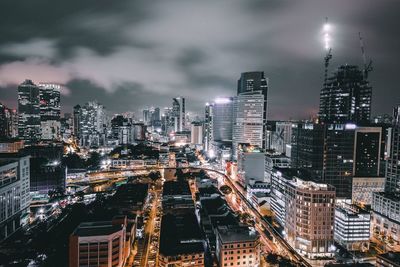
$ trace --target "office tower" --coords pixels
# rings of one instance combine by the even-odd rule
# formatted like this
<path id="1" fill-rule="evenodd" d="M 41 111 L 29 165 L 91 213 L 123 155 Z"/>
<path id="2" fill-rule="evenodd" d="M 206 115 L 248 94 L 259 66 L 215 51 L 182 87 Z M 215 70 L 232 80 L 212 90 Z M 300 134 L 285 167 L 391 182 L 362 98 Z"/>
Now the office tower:
<path id="1" fill-rule="evenodd" d="M 173 98 L 172 115 L 173 120 L 174 124 L 174 131 L 176 132 L 180 132 L 184 130 L 185 128 L 185 98 L 181 97 L 176 97 L 178 98 Z"/>
<path id="2" fill-rule="evenodd" d="M 281 122 L 276 122 L 275 127 L 275 131 L 273 131 L 272 136 L 271 144 L 270 148 L 274 150 L 275 150 L 276 153 L 282 154 L 286 154 L 287 146 L 291 146 L 292 132 L 292 127 L 293 123 L 289 121 L 279 121 Z"/>
<path id="3" fill-rule="evenodd" d="M 172 108 L 168 107 L 165 107 L 162 115 L 161 116 L 161 132 L 165 135 L 169 134 L 174 131 L 174 122 L 172 114 Z"/>
<path id="4" fill-rule="evenodd" d="M 63 118 L 60 119 L 60 126 L 61 124 L 60 131 L 61 137 L 63 140 L 67 140 L 71 138 L 73 135 L 73 127 L 74 123 L 73 121 L 73 117 L 71 113 L 65 113 Z"/>
<path id="5" fill-rule="evenodd" d="M 125 247 L 132 245 L 124 239 L 132 240 L 129 234 L 127 236 L 127 221 L 125 216 L 125 219 L 113 219 L 112 221 L 86 222 L 80 224 L 69 237 L 69 267 L 90 266 L 120 267 L 124 266 L 126 258 L 129 254 L 130 250 Z"/>
<path id="6" fill-rule="evenodd" d="M 39 87 L 40 101 L 40 109 L 41 131 L 41 140 L 60 140 L 60 130 L 61 126 L 60 119 L 60 92 L 61 86 L 57 84 L 41 83 L 37 86 Z"/>
<path id="7" fill-rule="evenodd" d="M 28 144 L 37 143 L 40 139 L 41 134 L 40 127 L 41 127 L 40 120 L 39 88 L 30 80 L 26 80 L 18 86 L 18 135 L 20 139 L 24 140 Z"/>
<path id="8" fill-rule="evenodd" d="M 76 131 L 77 136 L 79 140 L 79 144 L 84 147 L 99 146 L 105 144 L 105 126 L 106 120 L 105 107 L 96 101 L 88 101 L 85 105 L 81 106 L 78 105 L 74 107 L 74 131 Z"/>
<path id="9" fill-rule="evenodd" d="M 79 105 L 77 105 L 73 107 L 73 135 L 77 138 L 79 137 L 81 129 L 80 130 L 81 112 L 81 106 Z"/>
<path id="10" fill-rule="evenodd" d="M 144 109 L 143 112 L 143 122 L 145 125 L 149 125 L 150 123 L 151 116 L 150 115 L 150 110 L 148 109 Z"/>
<path id="11" fill-rule="evenodd" d="M 157 107 L 152 109 L 151 120 L 151 125 L 154 126 L 158 126 L 160 123 L 160 108 Z"/>
<path id="12" fill-rule="evenodd" d="M 372 90 L 362 71 L 357 66 L 349 65 L 341 65 L 332 76 L 328 78 L 320 94 L 320 105 L 319 118 L 322 123 L 346 123 L 367 124 L 370 122 L 371 110 L 371 104 Z"/>
<path id="13" fill-rule="evenodd" d="M 211 118 L 212 122 L 212 132 L 213 136 L 211 140 L 219 142 L 232 142 L 232 132 L 233 126 L 232 122 L 233 108 L 233 98 L 226 97 L 228 98 L 217 98 L 214 102 L 212 108 L 212 114 L 209 114 L 213 117 Z"/>
<path id="14" fill-rule="evenodd" d="M 30 194 L 29 188 L 30 180 L 30 171 L 29 156 L 25 156 L 17 153 L 0 153 L 0 179 L 1 183 L 0 192 L 0 205 L 1 209 L 0 218 L 0 242 L 12 234 L 23 225 L 28 223 L 29 216 Z"/>
<path id="15" fill-rule="evenodd" d="M 209 151 L 210 148 L 211 150 L 211 144 L 213 140 L 213 104 L 207 103 L 206 104 L 205 109 L 204 128 L 204 149 L 205 151 Z"/>
<path id="16" fill-rule="evenodd" d="M 17 126 L 18 120 L 18 116 L 16 110 L 12 109 L 11 109 L 0 103 L 0 139 L 6 139 L 13 138 L 17 137 L 18 133 L 18 124 Z"/>
<path id="17" fill-rule="evenodd" d="M 293 168 L 304 168 L 310 170 L 313 174 L 314 172 L 316 177 L 320 177 L 322 175 L 323 161 L 323 155 L 324 151 L 323 147 L 324 141 L 324 126 L 320 124 L 306 123 L 298 123 L 293 125 L 292 133 L 291 152 L 291 163 Z"/>
<path id="18" fill-rule="evenodd" d="M 317 183 L 303 180 L 295 176 L 294 178 L 286 183 L 286 193 L 285 198 L 286 212 L 284 229 L 285 231 L 285 238 L 291 246 L 301 254 L 309 258 L 328 257 L 332 256 L 334 252 L 334 222 L 335 188 L 327 184 Z"/>
<path id="19" fill-rule="evenodd" d="M 365 251 L 369 249 L 370 237 L 370 221 L 371 217 L 370 212 L 362 209 L 354 205 L 341 204 L 343 205 L 335 207 L 335 221 L 334 240 L 346 249 L 350 251 Z"/>
<path id="20" fill-rule="evenodd" d="M 267 107 L 268 107 L 267 103 L 268 97 L 267 99 L 268 91 L 268 80 L 269 79 L 265 78 L 264 72 L 259 71 L 255 72 L 248 72 L 242 73 L 240 78 L 238 81 L 237 96 L 244 94 L 246 95 L 255 94 L 259 95 L 260 93 L 263 97 L 262 123 L 263 124 L 262 137 L 262 148 L 265 149 L 267 148 L 267 135 L 266 137 L 267 129 Z"/>
<path id="21" fill-rule="evenodd" d="M 391 239 L 395 242 L 400 242 L 400 170 L 399 166 L 400 158 L 400 106 L 397 106 L 394 111 L 391 139 L 390 146 L 391 144 L 390 154 L 387 160 L 386 173 L 386 182 L 384 192 L 373 193 L 372 210 L 372 218 L 371 222 L 374 236 L 378 237 L 383 235 L 387 240 Z"/>
<path id="22" fill-rule="evenodd" d="M 191 125 L 191 144 L 194 145 L 202 145 L 203 143 L 203 123 L 201 122 L 192 122 Z"/>
<path id="23" fill-rule="evenodd" d="M 240 94 L 234 99 L 233 118 L 233 132 L 232 137 L 233 159 L 237 159 L 237 149 L 239 144 L 245 143 L 262 148 L 265 144 L 264 131 L 265 126 L 264 123 L 265 101 L 265 97 L 260 90 L 249 93 L 244 92 Z M 214 132 L 218 130 L 214 126 Z"/>
<path id="24" fill-rule="evenodd" d="M 59 190 L 64 191 L 66 186 L 66 167 L 62 163 L 64 149 L 63 145 L 54 143 L 50 144 L 44 144 L 32 145 L 24 148 L 21 152 L 26 155 L 30 155 L 30 193 L 38 195 L 47 195 L 50 191 Z"/>

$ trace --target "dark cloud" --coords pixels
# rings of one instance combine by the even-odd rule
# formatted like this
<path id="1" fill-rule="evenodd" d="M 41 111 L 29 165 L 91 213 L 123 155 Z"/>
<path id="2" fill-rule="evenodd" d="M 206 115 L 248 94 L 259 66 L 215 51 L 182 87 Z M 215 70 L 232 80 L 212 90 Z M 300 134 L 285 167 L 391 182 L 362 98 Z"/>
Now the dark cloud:
<path id="1" fill-rule="evenodd" d="M 14 106 L 16 99 L 16 85 L 27 77 L 35 81 L 52 81 L 64 84 L 68 89 L 63 97 L 64 112 L 70 110 L 73 105 L 93 99 L 100 101 L 112 112 L 137 111 L 146 106 L 169 106 L 173 96 L 186 96 L 189 110 L 201 113 L 204 103 L 218 96 L 234 95 L 236 91 L 236 82 L 242 71 L 263 70 L 270 79 L 269 102 L 269 114 L 271 118 L 309 118 L 318 108 L 319 94 L 323 77 L 323 56 L 321 28 L 325 16 L 329 17 L 334 29 L 332 70 L 340 64 L 362 64 L 358 35 L 359 30 L 363 34 L 368 55 L 374 60 L 374 70 L 369 77 L 374 90 L 373 109 L 375 113 L 390 112 L 391 107 L 399 102 L 400 95 L 395 78 L 400 65 L 398 61 L 400 40 L 397 12 L 400 8 L 399 1 L 349 0 L 323 1 L 319 0 L 295 1 L 232 0 L 210 1 L 175 1 L 87 0 L 52 1 L 48 0 L 0 1 L 0 100 Z"/>

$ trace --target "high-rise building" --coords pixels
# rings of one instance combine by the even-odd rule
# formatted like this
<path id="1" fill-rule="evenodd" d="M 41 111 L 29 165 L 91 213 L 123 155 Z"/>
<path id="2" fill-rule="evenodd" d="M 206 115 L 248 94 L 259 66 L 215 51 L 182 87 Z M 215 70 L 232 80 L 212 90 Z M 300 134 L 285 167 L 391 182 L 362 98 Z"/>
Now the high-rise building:
<path id="1" fill-rule="evenodd" d="M 376 193 L 373 194 L 372 209 L 373 210 L 371 223 L 374 236 L 382 236 L 386 238 L 386 240 L 392 240 L 399 243 L 400 241 L 400 170 L 399 166 L 400 158 L 400 106 L 397 106 L 394 111 L 392 130 L 390 145 L 391 146 L 386 168 L 386 178 L 385 191 Z"/>
<path id="2" fill-rule="evenodd" d="M 18 115 L 16 111 L 17 110 L 11 109 L 0 103 L 0 139 L 5 139 L 14 138 L 18 136 Z"/>
<path id="3" fill-rule="evenodd" d="M 203 143 L 203 123 L 201 122 L 192 122 L 191 125 L 191 144 L 194 145 L 202 145 Z"/>
<path id="4" fill-rule="evenodd" d="M 369 249 L 370 237 L 370 222 L 371 216 L 369 211 L 363 210 L 358 207 L 354 205 L 349 205 L 343 204 L 336 207 L 335 210 L 335 228 L 334 235 L 335 241 L 345 248 L 350 251 L 364 251 Z"/>
<path id="5" fill-rule="evenodd" d="M 40 103 L 40 110 L 41 132 L 41 140 L 60 140 L 60 130 L 61 126 L 60 119 L 60 92 L 61 86 L 57 84 L 45 83 L 39 83 Z"/>
<path id="6" fill-rule="evenodd" d="M 320 105 L 319 118 L 321 122 L 339 124 L 346 123 L 367 124 L 370 122 L 372 89 L 365 77 L 362 70 L 359 69 L 358 66 L 348 65 L 341 65 L 332 76 L 328 78 L 320 94 Z"/>
<path id="7" fill-rule="evenodd" d="M 292 144 L 291 143 L 292 135 L 292 130 L 293 122 L 287 121 L 277 121 L 275 125 L 275 131 L 272 133 L 271 144 L 270 148 L 281 154 L 286 154 L 287 146 Z"/>
<path id="8" fill-rule="evenodd" d="M 174 124 L 174 131 L 176 132 L 180 132 L 184 130 L 186 125 L 185 124 L 185 117 L 186 111 L 185 102 L 185 98 L 181 97 L 176 97 L 178 98 L 173 98 L 172 115 L 173 120 Z"/>
<path id="9" fill-rule="evenodd" d="M 23 225 L 28 223 L 29 216 L 30 194 L 30 169 L 29 156 L 25 156 L 17 153 L 0 153 L 0 181 L 1 185 L 0 190 L 0 205 L 1 209 L 0 216 L 0 241 L 8 237 Z"/>
<path id="10" fill-rule="evenodd" d="M 265 78 L 264 72 L 260 71 L 253 72 L 246 72 L 242 73 L 240 78 L 238 81 L 237 95 L 239 96 L 243 94 L 248 95 L 254 94 L 263 96 L 262 122 L 263 127 L 262 132 L 262 143 L 261 147 L 266 150 L 267 146 L 267 135 L 266 137 L 267 129 L 267 107 L 268 107 L 267 103 L 268 97 L 267 99 L 268 93 L 268 80 L 269 79 Z"/>
<path id="11" fill-rule="evenodd" d="M 265 101 L 265 97 L 260 91 L 248 93 L 242 93 L 234 98 L 233 119 L 233 135 L 232 139 L 233 155 L 233 159 L 237 159 L 237 154 L 238 144 L 245 143 L 262 148 L 264 144 L 264 128 L 263 117 Z"/>
<path id="12" fill-rule="evenodd" d="M 226 98 L 216 98 L 212 106 L 212 114 L 208 115 L 213 117 L 211 119 L 212 123 L 212 141 L 223 142 L 232 142 L 232 128 L 233 102 L 233 98 L 228 97 Z"/>
<path id="13" fill-rule="evenodd" d="M 285 197 L 286 212 L 284 228 L 285 232 L 284 236 L 290 245 L 301 254 L 309 258 L 328 257 L 332 256 L 334 252 L 334 220 L 335 198 L 335 188 L 327 184 L 317 183 L 303 180 L 295 176 L 294 178 L 286 183 L 287 193 Z"/>
<path id="14" fill-rule="evenodd" d="M 41 133 L 40 129 L 41 125 L 40 120 L 39 87 L 34 84 L 31 80 L 26 80 L 18 86 L 18 135 L 20 139 L 24 140 L 28 144 L 37 143 L 40 139 Z"/>
<path id="15" fill-rule="evenodd" d="M 74 132 L 76 131 L 77 136 L 79 140 L 80 145 L 84 147 L 96 146 L 105 145 L 105 132 L 106 114 L 105 107 L 101 104 L 96 101 L 89 101 L 83 106 L 78 105 L 74 107 Z"/>
<path id="16" fill-rule="evenodd" d="M 205 110 L 204 129 L 204 149 L 205 151 L 209 151 L 211 149 L 211 145 L 213 141 L 213 104 L 207 103 L 206 102 Z"/>

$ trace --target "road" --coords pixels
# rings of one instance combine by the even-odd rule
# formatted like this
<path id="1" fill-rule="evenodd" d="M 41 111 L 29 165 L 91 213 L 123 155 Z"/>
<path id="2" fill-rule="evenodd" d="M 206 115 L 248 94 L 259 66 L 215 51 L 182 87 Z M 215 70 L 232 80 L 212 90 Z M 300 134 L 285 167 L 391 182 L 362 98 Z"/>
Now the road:
<path id="1" fill-rule="evenodd" d="M 154 197 L 150 205 L 151 205 L 151 209 L 148 220 L 145 227 L 145 232 L 144 251 L 144 255 L 142 258 L 141 265 L 139 266 L 150 266 L 149 261 L 148 263 L 150 250 L 152 249 L 151 238 L 154 232 L 155 223 L 155 219 L 157 210 L 157 203 L 158 195 L 156 191 L 151 191 L 154 192 Z"/>
<path id="2" fill-rule="evenodd" d="M 253 217 L 256 218 L 256 224 L 261 224 L 263 228 L 269 232 L 272 235 L 279 245 L 281 249 L 281 253 L 286 254 L 283 252 L 286 252 L 290 259 L 293 260 L 306 267 L 311 267 L 313 266 L 309 263 L 296 251 L 287 243 L 276 229 L 261 215 L 257 209 L 252 206 L 245 196 L 246 195 L 244 191 L 241 187 L 237 186 L 235 182 L 228 176 L 223 172 L 211 169 L 206 169 L 206 171 L 218 173 L 219 175 L 223 175 L 225 183 L 232 188 L 235 193 L 241 198 L 242 204 Z M 259 227 L 258 231 L 265 241 L 268 238 L 262 229 Z M 270 249 L 273 250 L 273 246 L 270 246 Z M 267 242 L 268 245 L 271 242 Z"/>
<path id="3" fill-rule="evenodd" d="M 234 180 L 221 171 L 210 168 L 198 167 L 150 167 L 146 167 L 144 168 L 127 169 L 119 170 L 105 170 L 92 173 L 92 175 L 98 175 L 114 173 L 115 174 L 121 174 L 125 172 L 140 171 L 146 170 L 148 171 L 152 170 L 169 169 L 203 169 L 204 171 L 211 172 L 215 173 L 224 177 L 224 182 L 232 188 L 235 194 L 239 196 L 242 202 L 242 206 L 246 208 L 246 212 L 249 212 L 256 220 L 256 224 L 260 224 L 256 228 L 262 237 L 262 240 L 268 240 L 268 238 L 261 227 L 268 231 L 270 235 L 274 237 L 274 239 L 277 243 L 277 250 L 271 242 L 267 242 L 264 244 L 269 244 L 267 248 L 273 251 L 277 251 L 281 254 L 287 256 L 291 259 L 297 262 L 302 266 L 307 267 L 312 267 L 312 265 L 287 243 L 278 231 L 261 215 L 257 209 L 253 207 L 247 199 L 244 191 L 241 187 L 237 186 Z M 153 222 L 147 227 L 151 227 L 151 231 L 148 233 L 152 233 L 154 226 Z M 148 241 L 150 239 L 150 235 L 146 240 Z M 147 255 L 145 258 L 147 264 Z M 146 252 L 146 256 L 148 252 L 148 248 Z M 154 214 L 152 208 L 152 214 Z M 140 265 L 143 266 L 148 266 L 146 265 Z"/>

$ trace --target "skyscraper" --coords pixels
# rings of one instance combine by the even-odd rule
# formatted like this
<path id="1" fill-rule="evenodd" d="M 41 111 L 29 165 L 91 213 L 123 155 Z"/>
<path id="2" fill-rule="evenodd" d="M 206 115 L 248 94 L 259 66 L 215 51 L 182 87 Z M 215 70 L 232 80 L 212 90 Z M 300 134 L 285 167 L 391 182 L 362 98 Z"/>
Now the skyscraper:
<path id="1" fill-rule="evenodd" d="M 176 132 L 180 132 L 184 130 L 185 128 L 185 98 L 181 97 L 176 97 L 178 98 L 173 98 L 172 114 L 174 123 L 174 131 Z"/>
<path id="2" fill-rule="evenodd" d="M 60 92 L 61 86 L 57 84 L 45 83 L 41 83 L 38 85 L 40 94 L 40 109 L 41 131 L 41 139 L 46 140 L 60 140 L 60 130 L 61 126 L 60 119 Z"/>
<path id="3" fill-rule="evenodd" d="M 376 236 L 383 236 L 396 242 L 400 242 L 400 170 L 399 166 L 400 158 L 400 105 L 394 109 L 393 125 L 392 129 L 390 154 L 387 160 L 386 173 L 386 177 L 385 192 L 373 193 L 372 210 L 373 210 L 371 220 L 372 227 L 370 228 L 373 230 L 372 234 Z"/>
<path id="4" fill-rule="evenodd" d="M 232 127 L 233 127 L 232 123 L 233 107 L 233 98 L 229 97 L 225 98 L 217 98 L 214 102 L 212 108 L 212 141 L 228 142 L 232 142 Z"/>
<path id="5" fill-rule="evenodd" d="M 262 125 L 263 123 L 262 138 L 262 148 L 267 149 L 267 135 L 266 137 L 267 129 L 267 110 L 268 104 L 267 106 L 268 84 L 268 80 L 269 79 L 265 78 L 264 72 L 260 71 L 253 72 L 246 72 L 242 73 L 240 78 L 238 82 L 237 94 L 238 96 L 243 94 L 248 95 L 254 94 L 263 96 Z"/>
<path id="6" fill-rule="evenodd" d="M 41 127 L 40 120 L 39 88 L 30 80 L 26 80 L 18 86 L 18 134 L 19 138 L 25 140 L 26 143 L 29 144 L 35 143 L 40 140 L 41 133 L 40 128 Z"/>
<path id="7" fill-rule="evenodd" d="M 205 110 L 204 130 L 204 148 L 207 152 L 211 147 L 211 144 L 213 140 L 213 104 L 206 103 Z"/>
<path id="8" fill-rule="evenodd" d="M 328 123 L 349 123 L 364 124 L 369 123 L 371 114 L 371 104 L 372 90 L 362 71 L 357 66 L 349 65 L 341 65 L 332 76 L 328 78 L 320 94 L 320 106 L 319 117 L 321 122 Z"/>
<path id="9" fill-rule="evenodd" d="M 12 109 L 11 109 L 0 103 L 0 139 L 14 138 L 18 136 L 18 117 L 16 110 Z"/>
<path id="10" fill-rule="evenodd" d="M 260 90 L 256 92 L 246 93 L 241 93 L 234 99 L 233 116 L 233 135 L 232 140 L 233 154 L 233 158 L 237 160 L 237 153 L 238 145 L 242 143 L 246 143 L 253 146 L 262 147 L 265 145 L 264 131 L 265 127 L 264 123 L 265 97 Z"/>
<path id="11" fill-rule="evenodd" d="M 78 105 L 74 107 L 74 124 L 77 123 L 77 126 L 74 125 L 74 131 L 77 131 L 77 136 L 79 140 L 80 145 L 85 147 L 105 145 L 105 131 L 104 129 L 106 121 L 105 107 L 101 104 L 96 101 L 89 101 L 82 107 Z"/>

